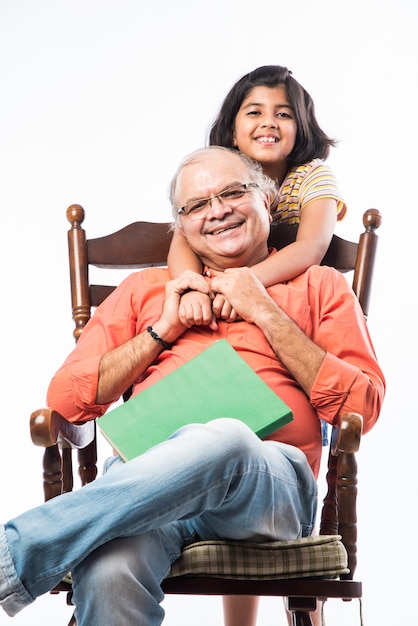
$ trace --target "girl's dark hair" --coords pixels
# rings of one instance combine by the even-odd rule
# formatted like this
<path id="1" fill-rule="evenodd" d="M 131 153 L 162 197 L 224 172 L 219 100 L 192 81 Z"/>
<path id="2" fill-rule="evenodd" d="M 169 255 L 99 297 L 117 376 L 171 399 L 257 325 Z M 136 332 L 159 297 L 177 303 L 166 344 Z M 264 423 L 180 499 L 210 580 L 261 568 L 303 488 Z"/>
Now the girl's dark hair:
<path id="1" fill-rule="evenodd" d="M 209 132 L 209 144 L 233 148 L 233 134 L 236 115 L 245 99 L 254 87 L 262 86 L 273 88 L 284 85 L 289 103 L 293 110 L 297 129 L 295 145 L 287 160 L 290 167 L 301 165 L 310 161 L 314 158 L 326 159 L 329 154 L 330 147 L 335 146 L 337 141 L 327 136 L 316 121 L 314 103 L 308 92 L 292 77 L 291 72 L 285 67 L 273 65 L 260 67 L 245 75 L 235 84 L 227 95 Z"/>

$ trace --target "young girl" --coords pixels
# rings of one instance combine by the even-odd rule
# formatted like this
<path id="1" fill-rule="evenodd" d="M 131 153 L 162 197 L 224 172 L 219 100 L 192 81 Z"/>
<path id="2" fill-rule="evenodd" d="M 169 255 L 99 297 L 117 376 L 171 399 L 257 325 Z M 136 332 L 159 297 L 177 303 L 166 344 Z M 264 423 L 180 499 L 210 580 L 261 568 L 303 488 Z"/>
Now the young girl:
<path id="1" fill-rule="evenodd" d="M 307 92 L 293 77 L 287 68 L 280 66 L 262 66 L 243 76 L 230 90 L 210 131 L 209 144 L 238 149 L 260 163 L 265 173 L 276 182 L 277 193 L 271 204 L 272 223 L 287 221 L 298 225 L 296 241 L 252 268 L 265 287 L 285 281 L 298 275 L 314 264 L 319 264 L 327 251 L 337 221 L 344 217 L 346 208 L 331 170 L 324 162 L 335 142 L 324 133 L 316 120 L 313 100 Z M 180 320 L 187 326 L 210 323 L 215 327 L 217 317 L 232 322 L 237 318 L 230 305 L 217 295 L 212 302 L 202 294 L 191 292 L 181 297 Z M 254 626 L 256 622 L 258 598 L 245 596 L 237 598 L 225 596 L 224 601 L 225 626 Z M 175 230 L 168 258 L 168 269 L 174 278 L 188 268 L 202 273 L 202 264 L 188 246 L 180 230 Z M 320 615 L 312 615 L 315 624 Z"/>
<path id="2" fill-rule="evenodd" d="M 312 98 L 292 76 L 287 68 L 280 66 L 263 66 L 243 76 L 230 90 L 210 131 L 209 143 L 237 149 L 260 163 L 265 173 L 277 183 L 277 196 L 272 200 L 271 211 L 273 223 L 287 221 L 298 225 L 297 240 L 253 268 L 257 276 L 266 287 L 295 277 L 314 264 L 319 264 L 327 251 L 337 220 L 344 218 L 346 208 L 330 168 L 323 163 L 335 142 L 326 135 L 317 122 Z M 217 297 L 210 305 L 202 294 L 190 293 L 182 297 L 180 319 L 186 325 L 209 323 L 208 315 L 232 321 L 237 318 L 228 303 Z M 168 267 L 172 277 L 179 276 L 186 268 L 202 272 L 201 262 L 190 249 L 180 231 L 175 229 L 168 259 Z"/>

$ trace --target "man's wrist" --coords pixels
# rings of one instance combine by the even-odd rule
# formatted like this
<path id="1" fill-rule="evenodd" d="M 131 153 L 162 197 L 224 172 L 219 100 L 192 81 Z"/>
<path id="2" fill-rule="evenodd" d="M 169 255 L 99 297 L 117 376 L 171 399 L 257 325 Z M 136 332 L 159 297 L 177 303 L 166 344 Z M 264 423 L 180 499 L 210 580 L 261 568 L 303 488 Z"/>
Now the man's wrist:
<path id="1" fill-rule="evenodd" d="M 155 330 L 152 326 L 147 326 L 147 331 L 154 340 L 155 341 L 161 345 L 165 350 L 171 350 L 173 344 L 164 340 Z"/>
<path id="2" fill-rule="evenodd" d="M 172 346 L 177 339 L 182 333 L 184 331 L 178 331 L 170 325 L 163 320 L 159 318 L 152 326 L 152 330 L 166 343 Z M 153 336 L 150 334 L 151 338 Z"/>

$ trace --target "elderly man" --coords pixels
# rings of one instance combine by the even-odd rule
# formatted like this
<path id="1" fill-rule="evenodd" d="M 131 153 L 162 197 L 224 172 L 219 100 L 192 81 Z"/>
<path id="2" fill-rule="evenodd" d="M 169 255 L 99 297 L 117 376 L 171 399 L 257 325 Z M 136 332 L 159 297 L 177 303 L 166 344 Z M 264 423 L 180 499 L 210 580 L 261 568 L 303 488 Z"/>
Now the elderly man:
<path id="1" fill-rule="evenodd" d="M 6 523 L 0 532 L 0 601 L 7 614 L 12 615 L 49 590 L 71 569 L 78 626 L 129 625 L 158 625 L 163 619 L 161 583 L 184 546 L 198 539 L 224 538 L 260 541 L 294 538 L 312 533 L 316 510 L 316 482 L 321 450 L 320 418 L 332 423 L 340 410 L 362 413 L 367 431 L 377 419 L 384 393 L 384 378 L 375 357 L 359 304 L 341 274 L 329 268 L 314 267 L 293 281 L 264 289 L 249 268 L 270 254 L 268 248 L 270 183 L 254 163 L 233 151 L 213 147 L 190 154 L 181 165 L 170 188 L 174 214 L 190 246 L 215 273 L 213 279 L 190 272 L 170 282 L 166 269 L 154 268 L 133 274 L 99 307 L 76 346 L 50 384 L 47 401 L 70 420 L 77 422 L 100 416 L 132 383 L 136 394 L 222 337 L 226 339 L 293 410 L 294 421 L 271 436 L 269 441 L 260 441 L 242 422 L 227 418 L 183 427 L 167 441 L 126 464 L 114 456 L 103 476 L 81 489 L 48 502 Z M 190 290 L 225 296 L 240 319 L 232 324 L 203 313 L 202 325 L 186 328 L 179 319 L 180 296 Z"/>

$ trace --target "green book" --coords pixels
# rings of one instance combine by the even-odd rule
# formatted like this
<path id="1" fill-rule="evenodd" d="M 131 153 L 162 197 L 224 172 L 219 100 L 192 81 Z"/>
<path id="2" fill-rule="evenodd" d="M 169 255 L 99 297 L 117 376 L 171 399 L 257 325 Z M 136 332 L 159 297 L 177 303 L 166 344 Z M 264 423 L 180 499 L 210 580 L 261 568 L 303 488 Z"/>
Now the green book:
<path id="1" fill-rule="evenodd" d="M 126 461 L 136 457 L 151 447 L 165 440 L 180 427 L 190 423 L 204 423 L 219 417 L 237 418 L 245 422 L 261 439 L 293 420 L 291 410 L 223 338 L 217 341 L 197 356 L 126 402 L 109 411 L 97 420 L 101 432 L 118 454 Z"/>

